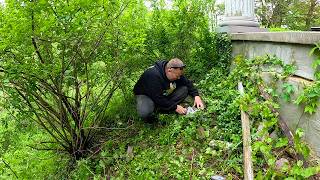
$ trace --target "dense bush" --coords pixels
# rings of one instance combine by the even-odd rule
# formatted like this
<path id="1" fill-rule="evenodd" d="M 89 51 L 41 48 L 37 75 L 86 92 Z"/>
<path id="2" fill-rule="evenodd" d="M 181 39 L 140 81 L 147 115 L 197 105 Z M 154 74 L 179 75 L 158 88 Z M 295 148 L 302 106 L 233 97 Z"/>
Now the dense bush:
<path id="1" fill-rule="evenodd" d="M 149 61 L 153 62 L 157 59 L 169 59 L 175 57 L 181 58 L 187 65 L 187 74 L 196 79 L 207 72 L 207 70 L 213 67 L 221 66 L 228 67 L 228 63 L 230 62 L 230 57 L 222 57 L 230 54 L 230 41 L 222 36 L 209 31 L 208 13 L 207 8 L 212 2 L 203 0 L 199 1 L 189 0 L 178 0 L 174 2 L 172 9 L 168 10 L 159 4 L 155 3 L 153 5 L 153 10 L 150 16 L 150 22 L 148 27 L 146 43 L 146 48 L 149 60 Z"/>
<path id="2" fill-rule="evenodd" d="M 0 61 L 2 88 L 9 108 L 13 107 L 27 118 L 38 123 L 51 136 L 44 148 L 60 149 L 67 152 L 76 159 L 88 154 L 95 145 L 98 128 L 104 120 L 103 115 L 107 108 L 111 98 L 117 89 L 123 86 L 125 76 L 135 70 L 138 66 L 136 62 L 141 59 L 141 54 L 144 50 L 144 29 L 139 27 L 145 27 L 144 19 L 146 10 L 142 1 L 84 1 L 78 0 L 65 2 L 29 1 L 24 2 L 11 0 L 6 2 L 6 7 L 1 11 L 0 38 Z"/>
<path id="3" fill-rule="evenodd" d="M 152 1 L 150 9 L 146 8 L 142 0 L 119 0 L 97 1 L 78 0 L 66 1 L 22 1 L 8 0 L 5 8 L 0 9 L 0 81 L 2 102 L 0 132 L 0 166 L 1 178 L 17 177 L 27 179 L 42 178 L 55 178 L 78 179 L 120 177 L 118 178 L 170 178 L 183 179 L 195 177 L 205 179 L 216 174 L 238 179 L 243 177 L 242 166 L 241 132 L 239 107 L 244 107 L 246 103 L 256 108 L 252 115 L 255 125 L 262 121 L 267 125 L 264 132 L 274 129 L 276 116 L 268 110 L 267 105 L 275 102 L 263 101 L 257 91 L 256 83 L 260 82 L 257 73 L 262 65 L 282 65 L 279 61 L 271 58 L 248 60 L 236 59 L 236 68 L 230 72 L 231 50 L 231 42 L 227 35 L 210 32 L 208 26 L 207 8 L 213 0 L 175 0 L 171 9 L 166 7 L 163 1 Z M 132 93 L 132 87 L 143 70 L 159 59 L 169 59 L 175 57 L 181 58 L 187 65 L 187 73 L 196 83 L 208 108 L 191 116 L 161 115 L 159 124 L 152 126 L 140 122 L 135 113 L 134 100 Z M 260 178 L 264 175 L 278 177 L 289 175 L 296 177 L 307 177 L 315 173 L 318 169 L 304 169 L 299 161 L 293 161 L 297 171 L 276 172 L 273 168 L 275 158 L 273 154 L 265 157 L 265 149 L 273 150 L 275 143 L 269 141 L 255 144 L 255 163 Z M 240 98 L 235 84 L 242 79 L 249 92 L 247 98 Z M 258 99 L 264 102 L 256 105 L 252 99 Z M 287 143 L 282 143 L 280 147 L 286 147 Z"/>
<path id="4" fill-rule="evenodd" d="M 173 57 L 179 57 L 187 63 L 189 73 L 195 80 L 209 68 L 223 64 L 227 67 L 230 59 L 224 56 L 224 51 L 230 51 L 228 39 L 209 32 L 206 11 L 206 5 L 212 1 L 195 1 L 183 0 L 175 1 L 172 9 L 165 9 L 162 3 L 153 2 L 152 9 L 147 9 L 142 1 L 123 0 L 103 1 L 85 1 L 81 0 L 63 1 L 22 1 L 8 0 L 5 7 L 0 8 L 0 57 L 1 95 L 3 99 L 4 112 L 13 112 L 16 116 L 10 118 L 13 126 L 1 126 L 5 140 L 1 142 L 2 146 L 25 146 L 30 143 L 34 145 L 36 149 L 54 150 L 54 152 L 65 152 L 75 159 L 88 156 L 98 148 L 104 136 L 107 136 L 106 129 L 125 125 L 135 119 L 132 92 L 132 86 L 143 69 L 159 59 L 169 59 Z M 20 134 L 11 128 L 17 126 L 21 121 L 25 125 L 21 128 L 29 132 L 28 133 L 46 137 L 40 140 L 18 142 L 5 134 L 13 132 Z M 14 151 L 4 151 L 2 157 L 13 156 Z M 225 49 L 219 50 L 221 41 Z M 9 167 L 5 166 L 7 172 L 12 173 Z M 41 133 L 36 131 L 37 127 L 41 129 Z M 17 165 L 13 161 L 7 163 Z M 224 63 L 218 60 L 224 58 Z M 6 117 L 2 122 L 7 123 Z M 27 129 L 34 126 L 33 130 Z"/>

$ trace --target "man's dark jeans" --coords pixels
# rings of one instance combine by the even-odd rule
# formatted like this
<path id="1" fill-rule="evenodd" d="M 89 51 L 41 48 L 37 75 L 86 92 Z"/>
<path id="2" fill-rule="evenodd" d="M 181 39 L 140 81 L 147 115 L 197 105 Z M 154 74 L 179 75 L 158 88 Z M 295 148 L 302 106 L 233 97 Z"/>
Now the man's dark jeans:
<path id="1" fill-rule="evenodd" d="M 151 98 L 145 95 L 136 95 L 137 107 L 137 111 L 139 116 L 145 120 L 149 122 L 154 120 L 154 114 L 155 108 L 159 109 L 159 110 L 164 112 L 167 110 L 160 108 L 162 107 L 157 107 Z M 173 101 L 177 104 L 183 101 L 188 95 L 188 89 L 186 86 L 182 86 L 182 87 L 177 88 L 172 94 L 168 96 L 168 100 L 169 99 Z"/>

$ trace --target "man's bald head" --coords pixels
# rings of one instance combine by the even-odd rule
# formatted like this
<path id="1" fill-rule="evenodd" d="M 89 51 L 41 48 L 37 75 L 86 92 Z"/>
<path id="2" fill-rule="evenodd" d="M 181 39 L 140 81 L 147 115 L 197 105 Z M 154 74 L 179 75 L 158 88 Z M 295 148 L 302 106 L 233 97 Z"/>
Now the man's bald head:
<path id="1" fill-rule="evenodd" d="M 167 77 L 170 81 L 174 81 L 178 79 L 180 79 L 180 78 L 183 74 L 185 65 L 184 64 L 181 60 L 177 58 L 174 58 L 172 59 L 166 64 L 165 73 Z"/>
<path id="2" fill-rule="evenodd" d="M 171 59 L 167 64 L 166 67 L 169 68 L 178 68 L 182 69 L 186 66 L 185 65 L 181 60 L 177 58 L 175 58 Z"/>

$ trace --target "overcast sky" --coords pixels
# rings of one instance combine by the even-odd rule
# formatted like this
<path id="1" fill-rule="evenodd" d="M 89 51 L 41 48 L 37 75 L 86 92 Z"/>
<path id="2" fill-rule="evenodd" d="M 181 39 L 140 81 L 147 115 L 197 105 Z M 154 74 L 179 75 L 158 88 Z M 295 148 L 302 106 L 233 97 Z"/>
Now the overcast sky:
<path id="1" fill-rule="evenodd" d="M 166 7 L 170 9 L 171 5 L 172 7 L 173 1 L 174 0 L 165 0 L 166 6 Z M 151 3 L 150 0 L 146 1 L 145 0 L 145 5 L 150 8 L 151 7 Z M 224 2 L 224 0 L 216 0 L 216 4 L 220 4 Z"/>
<path id="2" fill-rule="evenodd" d="M 219 3 L 219 4 L 224 2 L 224 0 L 218 0 L 215 2 Z"/>
<path id="3" fill-rule="evenodd" d="M 172 0 L 166 0 L 168 5 L 169 4 L 170 4 L 169 7 L 172 3 Z M 224 2 L 224 0 L 218 0 L 215 2 L 220 3 Z M 0 3 L 2 3 L 6 0 L 0 0 Z M 147 4 L 149 4 L 148 2 Z"/>
<path id="4" fill-rule="evenodd" d="M 218 0 L 215 2 L 219 3 L 224 2 L 224 0 Z M 4 1 L 5 0 L 0 0 L 0 3 L 3 3 Z M 170 1 L 172 0 L 168 0 L 166 1 Z"/>

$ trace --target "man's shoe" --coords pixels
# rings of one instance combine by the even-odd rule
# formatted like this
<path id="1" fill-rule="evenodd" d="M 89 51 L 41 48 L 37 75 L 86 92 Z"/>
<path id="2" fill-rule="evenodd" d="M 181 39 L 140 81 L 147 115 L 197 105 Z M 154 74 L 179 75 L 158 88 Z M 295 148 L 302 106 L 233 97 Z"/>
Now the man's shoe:
<path id="1" fill-rule="evenodd" d="M 145 123 L 153 124 L 158 122 L 158 117 L 157 116 L 153 114 L 154 115 L 152 115 L 148 117 L 143 119 Z"/>

